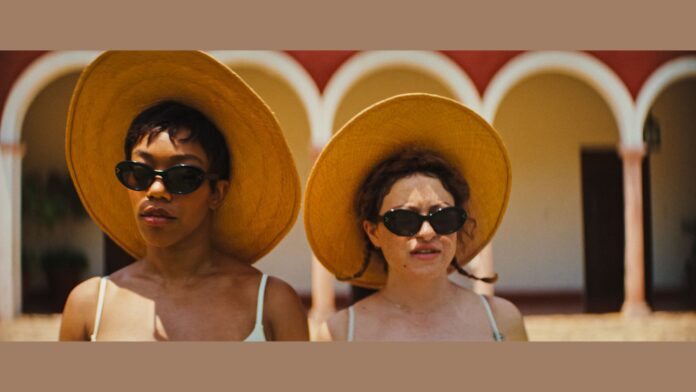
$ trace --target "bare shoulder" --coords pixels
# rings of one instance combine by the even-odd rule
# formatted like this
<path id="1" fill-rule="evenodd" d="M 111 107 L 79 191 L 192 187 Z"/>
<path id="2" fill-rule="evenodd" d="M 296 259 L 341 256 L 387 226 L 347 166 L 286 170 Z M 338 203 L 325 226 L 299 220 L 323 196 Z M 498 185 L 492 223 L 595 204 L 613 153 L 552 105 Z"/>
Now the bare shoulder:
<path id="1" fill-rule="evenodd" d="M 268 276 L 266 287 L 266 294 L 267 301 L 271 304 L 285 305 L 294 304 L 301 304 L 300 298 L 294 289 L 286 282 L 278 278 L 272 276 Z"/>
<path id="2" fill-rule="evenodd" d="M 306 313 L 299 296 L 293 288 L 283 280 L 269 276 L 267 282 L 265 290 L 264 311 L 264 320 L 269 320 L 271 327 L 273 340 L 309 340 L 309 334 Z"/>
<path id="3" fill-rule="evenodd" d="M 67 299 L 62 315 L 60 331 L 60 340 L 87 340 L 93 324 L 96 313 L 98 290 L 100 279 L 99 277 L 93 277 L 79 284 L 72 290 Z"/>
<path id="4" fill-rule="evenodd" d="M 348 312 L 347 308 L 341 310 L 334 314 L 326 321 L 326 325 L 332 341 L 346 341 L 348 333 Z"/>
<path id="5" fill-rule="evenodd" d="M 327 321 L 327 326 L 333 341 L 348 341 L 350 315 L 348 307 L 339 311 L 330 317 Z M 375 300 L 376 296 L 375 295 L 371 295 L 360 300 L 352 305 L 353 311 L 354 323 L 359 318 L 364 324 L 366 319 L 368 325 L 378 321 L 374 320 L 373 316 L 379 313 L 379 307 Z"/>
<path id="6" fill-rule="evenodd" d="M 517 307 L 511 302 L 503 298 L 494 296 L 489 298 L 490 305 L 499 328 L 508 341 L 526 341 L 528 340 L 522 315 Z"/>

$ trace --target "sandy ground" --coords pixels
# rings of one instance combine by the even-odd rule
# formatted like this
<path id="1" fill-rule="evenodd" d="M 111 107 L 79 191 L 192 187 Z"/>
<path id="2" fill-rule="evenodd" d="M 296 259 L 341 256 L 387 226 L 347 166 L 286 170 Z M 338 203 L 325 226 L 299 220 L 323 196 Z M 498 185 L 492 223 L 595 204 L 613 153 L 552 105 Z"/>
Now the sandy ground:
<path id="1" fill-rule="evenodd" d="M 0 341 L 54 341 L 58 339 L 58 334 L 61 316 L 60 314 L 47 315 L 41 314 L 35 315 L 24 315 L 11 321 L 0 321 Z"/>
<path id="2" fill-rule="evenodd" d="M 530 341 L 696 341 L 696 312 L 655 312 L 642 319 L 625 319 L 618 313 L 596 314 L 547 315 L 525 316 L 525 323 Z M 12 321 L 0 321 L 0 341 L 57 341 L 60 319 L 60 314 L 55 315 L 25 315 Z"/>
<path id="3" fill-rule="evenodd" d="M 620 313 L 525 316 L 525 323 L 530 341 L 537 341 L 696 341 L 696 312 L 654 312 L 649 316 L 639 319 L 626 319 Z"/>

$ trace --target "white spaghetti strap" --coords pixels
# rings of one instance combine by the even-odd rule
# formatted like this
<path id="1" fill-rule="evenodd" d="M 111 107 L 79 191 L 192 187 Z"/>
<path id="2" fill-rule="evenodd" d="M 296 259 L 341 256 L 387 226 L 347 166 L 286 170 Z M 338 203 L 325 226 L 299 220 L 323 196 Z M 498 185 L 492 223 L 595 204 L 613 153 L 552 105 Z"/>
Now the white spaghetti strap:
<path id="1" fill-rule="evenodd" d="M 488 316 L 493 332 L 493 337 L 495 341 L 504 341 L 504 336 L 499 330 L 488 301 L 484 295 L 480 295 Z"/>
<path id="2" fill-rule="evenodd" d="M 355 319 L 353 306 L 352 305 L 348 307 L 348 329 L 347 340 L 348 342 L 352 342 L 354 338 L 354 329 Z"/>
<path id="3" fill-rule="evenodd" d="M 266 282 L 267 282 L 268 275 L 264 273 L 262 276 L 259 288 L 257 303 L 256 321 L 256 325 L 262 325 L 263 316 L 264 298 Z"/>
<path id="4" fill-rule="evenodd" d="M 100 279 L 97 307 L 95 319 L 93 332 L 90 338 L 90 342 L 95 342 L 100 325 L 103 309 L 106 288 L 106 284 L 109 276 L 105 276 Z"/>

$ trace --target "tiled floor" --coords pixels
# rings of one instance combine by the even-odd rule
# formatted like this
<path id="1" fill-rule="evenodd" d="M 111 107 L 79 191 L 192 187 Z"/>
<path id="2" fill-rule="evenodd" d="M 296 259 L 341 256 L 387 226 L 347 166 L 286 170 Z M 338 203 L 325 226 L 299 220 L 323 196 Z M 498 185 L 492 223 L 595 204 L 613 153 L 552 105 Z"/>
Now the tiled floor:
<path id="1" fill-rule="evenodd" d="M 664 312 L 658 311 L 645 318 L 637 319 L 625 319 L 620 313 L 588 314 L 538 315 L 525 316 L 525 323 L 530 341 L 696 341 L 696 312 Z"/>
<path id="2" fill-rule="evenodd" d="M 61 314 L 38 314 L 36 315 L 24 315 L 12 321 L 0 321 L 0 341 L 56 341 L 58 337 Z"/>
<path id="3" fill-rule="evenodd" d="M 696 312 L 666 312 L 658 311 L 645 318 L 634 320 L 625 319 L 618 313 L 596 314 L 575 314 L 531 315 L 525 316 L 525 323 L 530 340 L 535 341 L 696 341 Z M 25 315 L 11 322 L 0 322 L 0 341 L 57 341 L 60 320 L 60 315 Z"/>

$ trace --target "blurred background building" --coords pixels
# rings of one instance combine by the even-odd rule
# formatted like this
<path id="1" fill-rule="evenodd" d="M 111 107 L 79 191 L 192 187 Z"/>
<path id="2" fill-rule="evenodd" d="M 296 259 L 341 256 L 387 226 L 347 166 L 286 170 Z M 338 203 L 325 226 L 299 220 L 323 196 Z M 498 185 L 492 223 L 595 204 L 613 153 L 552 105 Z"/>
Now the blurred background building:
<path id="1" fill-rule="evenodd" d="M 495 270 L 501 277 L 494 287 L 483 285 L 474 287 L 479 292 L 494 292 L 515 302 L 525 314 L 623 311 L 626 315 L 642 315 L 654 310 L 682 310 L 696 307 L 696 53 L 667 51 L 533 52 L 489 51 L 217 51 L 209 53 L 237 72 L 269 104 L 281 124 L 295 159 L 301 180 L 305 184 L 314 158 L 336 130 L 355 114 L 376 101 L 404 92 L 429 92 L 453 98 L 472 108 L 497 128 L 509 150 L 514 181 L 507 214 L 492 243 L 469 266 L 479 274 Z M 114 245 L 82 211 L 68 177 L 64 151 L 65 125 L 69 101 L 80 72 L 99 52 L 65 51 L 44 52 L 3 51 L 0 60 L 0 321 L 25 313 L 60 312 L 68 290 L 79 280 L 111 272 L 130 262 L 130 258 Z M 319 319 L 351 301 L 350 286 L 336 281 L 312 259 L 301 218 L 276 249 L 256 265 L 259 269 L 290 282 L 312 309 L 310 316 Z M 472 285 L 454 276 L 461 284 Z"/>

